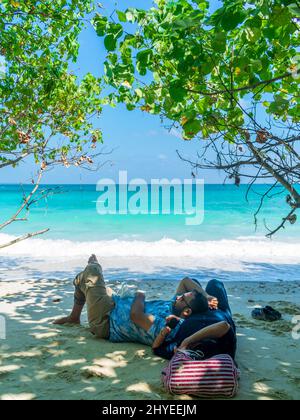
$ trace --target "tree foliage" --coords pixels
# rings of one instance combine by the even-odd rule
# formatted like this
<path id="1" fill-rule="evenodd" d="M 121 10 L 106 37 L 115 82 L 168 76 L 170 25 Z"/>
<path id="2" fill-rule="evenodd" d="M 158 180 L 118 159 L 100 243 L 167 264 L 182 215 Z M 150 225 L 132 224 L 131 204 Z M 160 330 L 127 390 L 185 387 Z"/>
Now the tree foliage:
<path id="1" fill-rule="evenodd" d="M 91 116 L 101 112 L 100 87 L 99 81 L 89 73 L 80 81 L 69 69 L 69 63 L 77 59 L 79 46 L 78 37 L 85 23 L 84 17 L 92 10 L 92 2 L 88 0 L 46 0 L 42 2 L 35 0 L 2 0 L 0 7 L 0 61 L 1 65 L 0 84 L 1 101 L 0 106 L 0 168 L 9 165 L 15 165 L 28 156 L 34 155 L 36 161 L 41 163 L 43 169 L 52 164 L 57 163 L 67 165 L 84 163 L 86 157 L 83 152 L 84 148 L 101 141 L 101 132 L 93 127 L 90 121 Z"/>
<path id="2" fill-rule="evenodd" d="M 238 128 L 245 124 L 245 116 L 237 103 L 251 92 L 258 102 L 264 94 L 268 94 L 269 100 L 262 103 L 267 112 L 284 119 L 290 117 L 297 121 L 299 110 L 298 79 L 292 77 L 292 71 L 297 72 L 293 59 L 297 57 L 299 45 L 299 24 L 300 12 L 293 0 L 223 1 L 223 7 L 211 14 L 209 10 L 209 2 L 183 0 L 175 1 L 157 0 L 157 6 L 148 11 L 133 9 L 117 13 L 120 20 L 138 24 L 138 29 L 131 34 L 122 30 L 120 24 L 112 22 L 102 16 L 97 16 L 94 21 L 98 35 L 105 36 L 104 43 L 109 52 L 105 65 L 107 82 L 118 89 L 121 95 L 119 99 L 128 100 L 130 107 L 142 101 L 148 112 L 160 114 L 162 111 L 166 117 L 180 122 L 186 139 L 192 138 L 200 132 L 205 139 L 209 134 L 215 134 L 215 119 L 227 126 L 229 121 L 233 128 L 228 134 L 228 140 L 233 140 Z M 153 81 L 146 86 L 137 79 L 146 75 L 149 70 L 153 76 Z M 134 91 L 129 86 L 139 87 Z"/>
<path id="3" fill-rule="evenodd" d="M 33 181 L 32 191 L 28 194 L 24 194 L 22 203 L 16 213 L 0 224 L 0 231 L 12 223 L 27 220 L 27 213 L 33 204 L 47 197 L 52 191 L 43 190 L 34 198 L 40 185 L 43 173 L 54 165 L 62 165 L 68 167 L 72 165 L 90 168 L 97 153 L 93 150 L 102 139 L 101 131 L 93 125 L 91 118 L 95 115 L 101 113 L 103 102 L 100 97 L 101 92 L 100 81 L 91 74 L 87 74 L 80 80 L 70 70 L 70 63 L 77 61 L 79 46 L 78 38 L 83 27 L 89 22 L 85 19 L 93 9 L 93 2 L 89 0 L 1 0 L 0 9 L 0 169 L 9 166 L 14 167 L 25 160 L 34 158 L 38 166 L 38 173 Z M 1 248 L 49 231 L 45 229 L 41 231 L 25 235 L 1 246 Z"/>
<path id="4" fill-rule="evenodd" d="M 294 213 L 300 206 L 300 197 L 294 185 L 300 182 L 299 165 L 299 149 L 300 129 L 299 125 L 300 105 L 299 87 L 300 67 L 300 11 L 299 2 L 292 0 L 223 0 L 221 7 L 213 11 L 210 2 L 199 0 L 155 0 L 155 6 L 148 10 L 132 9 L 116 11 L 112 19 L 99 15 L 94 18 L 94 26 L 99 36 L 105 36 L 104 43 L 107 50 L 107 59 L 105 63 L 105 82 L 114 88 L 111 96 L 127 105 L 128 111 L 139 107 L 142 111 L 160 115 L 171 121 L 172 126 L 181 130 L 183 139 L 191 140 L 197 137 L 208 141 L 217 154 L 216 162 L 211 163 L 197 160 L 191 162 L 195 168 L 211 167 L 225 170 L 238 186 L 242 176 L 250 176 L 242 170 L 245 166 L 256 170 L 250 177 L 251 182 L 257 178 L 274 179 L 276 184 L 281 184 L 293 198 L 289 203 Z"/>

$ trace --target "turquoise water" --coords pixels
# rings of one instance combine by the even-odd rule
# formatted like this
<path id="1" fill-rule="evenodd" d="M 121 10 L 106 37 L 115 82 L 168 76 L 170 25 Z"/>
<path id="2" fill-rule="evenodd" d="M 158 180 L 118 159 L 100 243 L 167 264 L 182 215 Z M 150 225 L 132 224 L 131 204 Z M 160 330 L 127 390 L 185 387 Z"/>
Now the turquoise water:
<path id="1" fill-rule="evenodd" d="M 187 226 L 185 222 L 186 215 L 163 215 L 101 215 L 97 213 L 97 200 L 103 200 L 95 185 L 69 185 L 59 187 L 60 193 L 37 203 L 32 207 L 28 222 L 17 222 L 0 232 L 0 244 L 7 243 L 17 236 L 50 227 L 50 232 L 42 236 L 0 250 L 0 271 L 7 269 L 11 280 L 17 277 L 15 264 L 17 260 L 21 267 L 21 278 L 29 278 L 73 276 L 85 265 L 88 257 L 92 253 L 97 253 L 105 270 L 105 275 L 109 280 L 154 279 L 178 280 L 185 274 L 204 280 L 215 277 L 225 281 L 231 280 L 246 281 L 300 280 L 300 225 L 288 226 L 271 240 L 265 238 L 267 231 L 264 223 L 273 228 L 277 227 L 288 210 L 285 200 L 285 194 L 277 195 L 267 201 L 260 214 L 257 232 L 254 225 L 254 215 L 260 203 L 260 195 L 267 191 L 268 186 L 256 186 L 256 193 L 250 193 L 248 203 L 245 198 L 248 187 L 205 185 L 205 215 L 203 223 L 197 226 Z M 3 221 L 14 213 L 21 202 L 22 193 L 18 185 L 0 185 L 0 201 L 1 217 Z M 177 204 L 172 202 L 171 209 Z"/>
<path id="2" fill-rule="evenodd" d="M 28 223 L 21 222 L 15 223 L 0 233 L 18 235 L 28 231 L 33 231 L 45 228 L 50 228 L 50 232 L 43 237 L 47 239 L 66 239 L 74 241 L 90 241 L 127 240 L 158 241 L 164 238 L 169 238 L 178 241 L 190 240 L 195 241 L 218 241 L 224 239 L 234 239 L 242 237 L 264 236 L 267 232 L 264 222 L 271 228 L 276 227 L 287 213 L 288 208 L 285 202 L 285 194 L 281 194 L 267 200 L 258 218 L 258 228 L 256 232 L 254 224 L 254 214 L 260 204 L 260 195 L 250 193 L 248 203 L 245 199 L 247 186 L 238 188 L 234 186 L 210 185 L 205 185 L 205 215 L 204 222 L 198 226 L 186 226 L 184 215 L 98 215 L 96 208 L 96 203 L 100 196 L 94 185 L 70 185 L 59 186 L 61 193 L 50 197 L 34 205 L 31 210 Z M 21 201 L 22 191 L 18 185 L 0 185 L 0 196 L 1 222 L 11 216 Z M 278 233 L 276 238 L 284 241 L 297 240 L 300 236 L 300 225 L 299 223 Z M 261 195 L 270 187 L 261 185 L 255 187 L 255 191 Z M 27 191 L 31 187 L 24 187 Z"/>

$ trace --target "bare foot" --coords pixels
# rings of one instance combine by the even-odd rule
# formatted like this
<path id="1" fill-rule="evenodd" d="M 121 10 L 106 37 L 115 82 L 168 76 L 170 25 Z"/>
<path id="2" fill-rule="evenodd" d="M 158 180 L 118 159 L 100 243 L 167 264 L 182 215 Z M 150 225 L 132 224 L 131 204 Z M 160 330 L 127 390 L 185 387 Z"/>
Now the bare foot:
<path id="1" fill-rule="evenodd" d="M 95 254 L 92 254 L 88 261 L 89 264 L 95 263 L 99 264 L 98 260 Z"/>
<path id="2" fill-rule="evenodd" d="M 80 324 L 80 319 L 75 319 L 68 316 L 54 321 L 53 324 L 56 325 L 75 324 L 78 325 Z"/>

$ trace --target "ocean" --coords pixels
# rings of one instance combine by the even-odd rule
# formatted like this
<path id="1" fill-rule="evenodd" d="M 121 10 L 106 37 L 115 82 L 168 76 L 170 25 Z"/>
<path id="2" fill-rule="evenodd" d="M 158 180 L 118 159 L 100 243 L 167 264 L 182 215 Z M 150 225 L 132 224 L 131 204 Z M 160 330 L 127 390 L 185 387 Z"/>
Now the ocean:
<path id="1" fill-rule="evenodd" d="M 266 185 L 257 185 L 246 201 L 247 186 L 242 185 L 238 188 L 232 185 L 205 185 L 204 204 L 204 219 L 202 224 L 193 226 L 185 225 L 186 215 L 167 214 L 109 215 L 100 215 L 97 211 L 97 203 L 101 196 L 94 185 L 54 185 L 40 187 L 56 189 L 59 193 L 48 197 L 32 206 L 27 222 L 16 222 L 0 232 L 0 243 L 4 243 L 20 235 L 50 227 L 49 233 L 40 237 L 23 242 L 12 247 L 0 250 L 0 258 L 25 257 L 33 260 L 61 260 L 85 258 L 88 254 L 93 252 L 106 262 L 110 278 L 116 275 L 120 279 L 125 279 L 137 273 L 144 278 L 160 278 L 173 279 L 181 274 L 202 277 L 218 277 L 224 280 L 299 280 L 300 248 L 300 224 L 289 225 L 270 240 L 265 237 L 268 232 L 266 227 L 275 228 L 287 214 L 288 208 L 284 200 L 287 194 L 278 189 L 275 195 L 267 200 L 258 216 L 257 228 L 254 223 L 254 215 L 260 204 L 261 197 L 270 187 Z M 0 198 L 1 222 L 10 217 L 20 204 L 22 197 L 22 190 L 19 185 L 0 185 Z M 175 208 L 175 196 L 171 194 L 171 210 Z M 30 186 L 24 186 L 25 191 L 29 191 Z"/>

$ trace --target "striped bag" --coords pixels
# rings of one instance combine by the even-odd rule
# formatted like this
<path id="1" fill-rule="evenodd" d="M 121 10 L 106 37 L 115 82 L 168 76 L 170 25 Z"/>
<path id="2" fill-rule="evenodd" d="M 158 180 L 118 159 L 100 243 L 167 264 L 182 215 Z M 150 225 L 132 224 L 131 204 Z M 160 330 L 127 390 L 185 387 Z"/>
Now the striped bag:
<path id="1" fill-rule="evenodd" d="M 165 390 L 172 394 L 184 394 L 207 398 L 213 398 L 224 397 L 231 398 L 235 396 L 238 390 L 239 371 L 236 367 L 234 362 L 229 355 L 219 355 L 207 360 L 199 360 L 200 356 L 197 352 L 186 350 L 177 352 L 170 362 L 167 368 L 162 371 L 162 380 Z"/>

